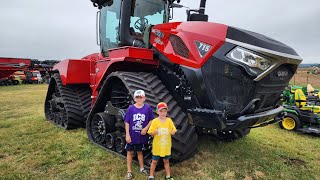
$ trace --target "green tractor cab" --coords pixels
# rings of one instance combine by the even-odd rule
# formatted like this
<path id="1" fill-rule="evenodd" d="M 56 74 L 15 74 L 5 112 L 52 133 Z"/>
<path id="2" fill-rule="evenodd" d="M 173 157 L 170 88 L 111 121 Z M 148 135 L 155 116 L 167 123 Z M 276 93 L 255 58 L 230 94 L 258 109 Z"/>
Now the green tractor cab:
<path id="1" fill-rule="evenodd" d="M 284 109 L 283 111 L 287 113 L 284 117 L 283 121 L 280 121 L 279 124 L 280 127 L 287 130 L 293 130 L 298 131 L 309 134 L 320 135 L 320 106 L 310 104 L 307 102 L 307 98 L 302 90 L 303 89 L 297 89 L 295 90 L 294 99 L 294 103 L 290 105 L 284 105 Z"/>

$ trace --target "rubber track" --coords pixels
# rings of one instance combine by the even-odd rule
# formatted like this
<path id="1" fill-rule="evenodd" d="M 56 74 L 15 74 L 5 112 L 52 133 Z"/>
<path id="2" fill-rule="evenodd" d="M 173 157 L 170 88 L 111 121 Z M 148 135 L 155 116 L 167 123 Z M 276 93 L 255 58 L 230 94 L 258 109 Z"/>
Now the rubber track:
<path id="1" fill-rule="evenodd" d="M 53 76 L 62 98 L 67 115 L 68 126 L 63 128 L 69 129 L 73 129 L 81 127 L 85 127 L 85 123 L 89 112 L 91 107 L 91 90 L 89 86 L 77 85 L 63 85 L 60 76 L 61 75 L 57 73 L 53 75 Z"/>
<path id="2" fill-rule="evenodd" d="M 115 76 L 121 79 L 124 84 L 133 98 L 133 92 L 139 89 L 145 90 L 146 94 L 146 103 L 152 107 L 155 114 L 156 105 L 160 102 L 166 102 L 169 108 L 168 116 L 172 118 L 177 129 L 177 133 L 172 137 L 172 152 L 171 156 L 173 160 L 180 161 L 188 158 L 196 152 L 197 146 L 198 136 L 196 132 L 195 127 L 190 124 L 186 115 L 166 88 L 158 78 L 157 76 L 151 73 L 141 72 L 115 72 L 111 74 L 108 77 Z"/>

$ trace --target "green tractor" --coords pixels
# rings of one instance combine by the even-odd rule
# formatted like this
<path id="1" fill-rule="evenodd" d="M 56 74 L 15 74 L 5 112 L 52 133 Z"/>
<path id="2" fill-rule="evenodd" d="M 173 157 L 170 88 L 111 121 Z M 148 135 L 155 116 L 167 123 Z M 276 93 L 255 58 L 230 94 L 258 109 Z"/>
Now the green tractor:
<path id="1" fill-rule="evenodd" d="M 286 99 L 286 104 L 284 104 L 284 109 L 283 111 L 287 113 L 284 117 L 283 121 L 280 121 L 279 124 L 280 127 L 287 130 L 294 130 L 309 134 L 320 135 L 320 106 L 311 103 L 307 101 L 307 98 L 305 94 L 302 90 L 303 89 L 297 89 L 294 91 L 294 95 L 293 96 L 291 91 L 289 95 L 287 90 L 285 90 L 283 98 L 284 96 L 288 97 L 291 99 Z"/>
<path id="2" fill-rule="evenodd" d="M 295 105 L 295 94 L 296 90 L 303 90 L 301 91 L 305 94 L 307 103 L 310 104 L 316 105 L 320 105 L 320 91 L 319 89 L 315 89 L 309 84 L 306 86 L 289 85 L 283 92 L 282 95 L 282 102 L 283 104 L 292 106 Z"/>

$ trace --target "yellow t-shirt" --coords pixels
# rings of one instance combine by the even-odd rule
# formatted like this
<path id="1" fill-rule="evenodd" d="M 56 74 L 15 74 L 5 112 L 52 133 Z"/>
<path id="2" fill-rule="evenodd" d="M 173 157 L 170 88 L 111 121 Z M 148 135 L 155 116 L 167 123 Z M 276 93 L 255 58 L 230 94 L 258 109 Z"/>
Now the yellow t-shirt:
<path id="1" fill-rule="evenodd" d="M 151 125 L 148 131 L 148 134 L 150 134 L 156 130 L 158 130 L 158 134 L 155 135 L 153 139 L 152 150 L 153 155 L 159 156 L 162 157 L 166 156 L 171 155 L 171 148 L 172 144 L 171 139 L 171 133 L 172 131 L 176 132 L 177 131 L 175 126 L 172 120 L 169 117 L 165 122 L 161 122 L 158 118 L 154 118 L 156 119 L 152 120 Z"/>

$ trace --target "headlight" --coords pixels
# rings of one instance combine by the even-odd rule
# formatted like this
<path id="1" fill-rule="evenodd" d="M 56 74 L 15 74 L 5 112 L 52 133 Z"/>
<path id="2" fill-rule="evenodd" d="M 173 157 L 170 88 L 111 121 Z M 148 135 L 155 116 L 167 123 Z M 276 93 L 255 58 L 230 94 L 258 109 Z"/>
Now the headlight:
<path id="1" fill-rule="evenodd" d="M 235 48 L 226 56 L 232 59 L 243 63 L 249 66 L 254 68 L 258 68 L 262 70 L 266 70 L 267 69 L 271 66 L 271 62 L 268 60 L 260 56 L 246 50 L 238 47 Z"/>

